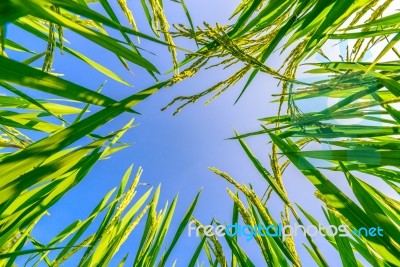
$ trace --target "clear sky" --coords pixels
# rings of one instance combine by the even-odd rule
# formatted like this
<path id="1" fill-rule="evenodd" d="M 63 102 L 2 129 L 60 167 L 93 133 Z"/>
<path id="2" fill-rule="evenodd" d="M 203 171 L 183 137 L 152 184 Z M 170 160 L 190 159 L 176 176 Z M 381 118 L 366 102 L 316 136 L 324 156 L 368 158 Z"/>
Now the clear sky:
<path id="1" fill-rule="evenodd" d="M 225 139 L 233 136 L 233 128 L 242 133 L 260 129 L 257 119 L 275 114 L 277 106 L 271 103 L 271 94 L 280 92 L 276 81 L 271 77 L 259 75 L 238 104 L 232 105 L 243 86 L 243 81 L 207 106 L 202 105 L 204 101 L 189 106 L 176 116 L 172 116 L 173 108 L 163 112 L 159 110 L 176 96 L 192 94 L 208 88 L 228 76 L 230 72 L 215 69 L 211 71 L 203 71 L 193 79 L 187 80 L 171 88 L 166 88 L 140 104 L 135 108 L 143 115 L 135 117 L 136 128 L 132 129 L 124 136 L 123 140 L 134 145 L 114 155 L 110 159 L 99 162 L 85 180 L 49 211 L 51 216 L 45 216 L 34 231 L 35 237 L 44 243 L 74 220 L 86 218 L 105 193 L 119 184 L 121 178 L 127 168 L 133 163 L 135 168 L 142 166 L 144 170 L 141 181 L 156 186 L 162 183 L 162 189 L 159 210 L 166 200 L 170 200 L 179 192 L 179 202 L 170 231 L 169 237 L 173 235 L 181 218 L 199 189 L 204 188 L 194 216 L 204 223 L 208 223 L 214 216 L 222 222 L 229 222 L 231 218 L 232 202 L 225 189 L 229 185 L 207 169 L 214 166 L 230 174 L 241 183 L 253 183 L 260 196 L 266 188 L 266 184 L 246 157 L 238 142 Z M 121 99 L 154 83 L 145 71 L 134 67 L 135 77 L 125 71 L 115 56 L 85 42 L 79 37 L 67 31 L 65 36 L 71 43 L 71 47 L 90 56 L 108 67 L 113 69 L 135 87 L 128 87 L 111 80 L 74 58 L 57 55 L 55 60 L 54 71 L 65 74 L 65 78 L 84 85 L 95 90 L 104 80 L 108 80 L 103 93 L 117 99 Z M 212 25 L 216 22 L 226 24 L 230 15 L 240 1 L 227 0 L 207 1 L 185 0 L 195 24 L 201 26 L 204 20 Z M 313 187 L 295 168 L 289 168 L 285 176 L 288 193 L 293 201 L 301 204 L 319 219 L 323 218 L 319 203 L 313 196 Z M 184 237 L 179 242 L 170 260 L 178 259 L 178 266 L 186 266 L 199 241 Z M 164 49 L 142 40 L 141 46 L 156 52 L 157 56 L 144 53 L 162 72 L 166 72 L 171 66 L 170 54 Z M 268 167 L 269 140 L 262 136 L 246 140 L 264 165 Z M 165 4 L 170 22 L 188 24 L 181 7 L 177 4 L 168 1 Z M 140 230 L 140 226 L 131 236 L 118 254 L 119 259 L 129 250 L 132 256 L 136 251 Z M 149 33 L 139 1 L 128 1 L 141 29 Z M 124 114 L 108 124 L 99 133 L 105 133 L 125 124 L 130 120 L 132 114 Z M 244 244 L 257 266 L 263 266 L 264 262 L 255 243 Z M 339 257 L 327 244 L 321 247 L 330 263 L 339 264 Z M 298 246 L 304 266 L 313 266 L 312 260 L 299 241 Z M 270 207 L 272 213 L 278 218 L 283 205 L 273 197 Z M 23 40 L 37 51 L 43 51 L 44 42 L 38 42 L 32 36 L 32 40 Z M 277 67 L 282 63 L 283 57 L 275 56 L 268 63 Z M 193 42 L 177 40 L 177 45 L 195 49 Z M 23 38 L 16 29 L 9 32 L 10 38 L 17 40 Z M 337 184 L 345 185 L 347 181 L 342 177 L 337 177 Z M 148 187 L 143 186 L 138 192 L 144 192 Z"/>

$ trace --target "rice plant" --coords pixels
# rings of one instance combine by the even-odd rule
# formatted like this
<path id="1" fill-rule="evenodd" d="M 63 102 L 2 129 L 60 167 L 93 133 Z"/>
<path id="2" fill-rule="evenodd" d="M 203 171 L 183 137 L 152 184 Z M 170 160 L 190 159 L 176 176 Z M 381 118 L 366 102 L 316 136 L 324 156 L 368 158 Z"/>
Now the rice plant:
<path id="1" fill-rule="evenodd" d="M 295 224 L 301 228 L 306 241 L 303 245 L 318 266 L 330 266 L 335 263 L 328 262 L 315 241 L 304 229 L 308 225 L 320 226 L 326 223 L 317 220 L 304 208 L 291 201 L 284 184 L 290 182 L 290 177 L 285 177 L 285 172 L 291 163 L 315 186 L 315 198 L 320 204 L 327 223 L 337 227 L 344 225 L 349 227 L 347 236 L 330 235 L 323 229 L 326 241 L 337 251 L 343 266 L 396 266 L 400 264 L 399 213 L 399 200 L 389 196 L 389 191 L 399 193 L 398 181 L 399 171 L 398 132 L 399 120 L 398 103 L 399 99 L 397 71 L 397 45 L 398 14 L 394 12 L 393 1 L 243 1 L 232 16 L 237 18 L 234 24 L 225 26 L 205 24 L 194 31 L 180 24 L 176 28 L 176 36 L 190 38 L 194 35 L 202 47 L 183 61 L 182 66 L 187 65 L 187 71 L 196 71 L 218 67 L 226 69 L 236 65 L 239 69 L 228 78 L 199 93 L 175 98 L 166 108 L 181 102 L 174 114 L 186 106 L 208 96 L 207 104 L 244 78 L 246 82 L 238 97 L 237 102 L 248 91 L 255 76 L 264 73 L 280 80 L 280 93 L 275 95 L 277 105 L 276 116 L 260 118 L 261 128 L 253 132 L 241 134 L 237 133 L 232 138 L 240 143 L 245 153 L 265 182 L 265 195 L 257 195 L 252 186 L 239 184 L 229 174 L 215 168 L 210 169 L 230 184 L 227 190 L 232 199 L 234 208 L 232 224 L 239 223 L 255 227 L 260 224 L 276 229 Z M 302 266 L 298 243 L 292 235 L 279 236 L 264 229 L 251 236 L 267 266 Z M 226 234 L 225 239 L 217 242 L 226 242 L 230 250 L 222 252 L 224 260 L 220 260 L 221 255 L 214 236 L 203 235 L 202 247 L 209 252 L 209 265 L 255 266 L 250 257 L 241 246 L 241 241 Z M 270 140 L 272 149 L 268 154 L 269 166 L 263 166 L 244 139 L 253 136 L 263 136 Z M 280 217 L 274 218 L 269 211 L 268 199 L 275 193 L 283 205 Z M 369 175 L 388 184 L 385 191 L 379 190 L 358 177 L 359 173 Z M 355 197 L 347 195 L 335 183 L 336 173 L 342 173 Z M 385 234 L 360 236 L 359 229 L 371 229 L 379 225 Z M 280 59 L 281 66 L 278 70 L 268 66 L 267 59 L 273 56 Z M 335 55 L 330 51 L 335 44 L 345 46 L 344 52 Z M 307 73 L 316 77 L 303 80 L 299 67 L 307 67 Z M 312 159 L 327 162 L 317 167 Z M 318 103 L 334 103 L 320 109 Z M 213 226 L 221 225 L 217 218 L 213 218 Z M 367 55 L 372 52 L 377 56 L 368 60 Z M 314 107 L 312 112 L 305 112 L 301 109 Z M 286 56 L 277 56 L 278 51 Z M 230 191 L 232 186 L 237 192 Z"/>
<path id="2" fill-rule="evenodd" d="M 62 78 L 53 71 L 53 63 L 57 52 L 77 58 L 96 70 L 124 85 L 130 85 L 113 71 L 85 55 L 71 48 L 64 35 L 65 30 L 72 31 L 116 56 L 127 70 L 131 71 L 130 61 L 136 68 L 143 68 L 154 78 L 159 71 L 151 62 L 141 55 L 131 39 L 132 34 L 175 51 L 172 42 L 166 43 L 158 39 L 122 25 L 107 1 L 100 1 L 107 17 L 91 8 L 85 1 L 7 1 L 0 3 L 1 46 L 0 69 L 0 86 L 9 94 L 1 96 L 1 120 L 0 124 L 2 152 L 0 166 L 1 177 L 0 188 L 0 266 L 13 266 L 18 257 L 29 256 L 25 264 L 33 266 L 40 264 L 56 266 L 78 261 L 81 266 L 106 266 L 141 220 L 147 215 L 148 230 L 143 233 L 142 243 L 135 261 L 135 266 L 152 265 L 158 262 L 164 266 L 194 209 L 198 196 L 196 197 L 173 240 L 164 252 L 164 240 L 175 209 L 177 197 L 160 211 L 158 205 L 159 187 L 150 201 L 151 189 L 134 201 L 141 172 L 140 168 L 131 185 L 127 188 L 131 167 L 126 173 L 117 192 L 113 190 L 102 199 L 87 219 L 70 224 L 46 245 L 32 235 L 32 231 L 42 217 L 47 214 L 47 210 L 83 180 L 96 163 L 127 147 L 120 139 L 132 127 L 133 119 L 122 128 L 113 130 L 107 136 L 99 135 L 94 131 L 124 112 L 136 114 L 133 107 L 170 82 L 159 82 L 120 101 L 115 100 L 100 92 L 104 84 L 95 90 Z M 7 32 L 19 28 L 26 36 L 43 42 L 44 52 L 37 53 L 22 45 L 9 39 Z M 34 89 L 54 96 L 60 99 L 39 99 L 31 96 Z M 24 53 L 28 58 L 22 61 L 9 56 L 9 50 Z M 107 32 L 110 28 L 119 31 L 125 41 L 111 37 Z M 26 130 L 40 132 L 45 136 L 36 140 L 28 135 Z M 125 2 L 119 4 L 130 20 L 134 21 Z M 100 111 L 88 116 L 87 112 L 93 106 L 103 107 Z M 92 225 L 100 225 L 92 234 L 88 229 Z M 32 67 L 41 61 L 43 68 Z M 164 15 L 162 23 L 167 23 Z"/>

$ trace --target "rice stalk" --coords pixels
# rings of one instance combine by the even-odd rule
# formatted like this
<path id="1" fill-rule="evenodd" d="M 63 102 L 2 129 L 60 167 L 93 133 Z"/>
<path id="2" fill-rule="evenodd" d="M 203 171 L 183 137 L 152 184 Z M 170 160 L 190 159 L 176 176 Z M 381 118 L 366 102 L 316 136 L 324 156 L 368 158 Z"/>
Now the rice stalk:
<path id="1" fill-rule="evenodd" d="M 139 223 L 144 215 L 145 215 L 150 207 L 148 204 L 129 226 L 126 230 L 126 231 L 119 242 L 119 244 L 117 249 L 118 251 L 119 247 L 123 245 L 131 233 Z"/>
<path id="2" fill-rule="evenodd" d="M 121 9 L 125 15 L 127 17 L 128 21 L 131 25 L 135 31 L 139 31 L 135 20 L 131 10 L 129 8 L 127 2 L 127 0 L 117 0 L 118 3 Z M 139 36 L 138 38 L 137 36 L 138 42 L 140 42 Z"/>
<path id="3" fill-rule="evenodd" d="M 55 30 L 55 24 L 51 22 L 49 24 L 48 40 L 47 43 L 46 53 L 44 61 L 42 68 L 42 71 L 46 72 L 50 72 L 52 69 L 53 62 L 54 58 L 54 54 L 56 45 Z"/>
<path id="4" fill-rule="evenodd" d="M 220 265 L 220 266 L 224 267 L 228 267 L 228 264 L 225 256 L 223 250 L 221 243 L 219 242 L 217 237 L 212 233 L 209 235 L 207 235 L 207 239 L 208 239 L 212 242 L 213 246 L 214 247 L 210 246 L 210 247 L 216 257 L 216 259 Z M 198 231 L 204 235 L 204 227 L 197 219 L 193 218 L 192 219 L 192 220 L 200 230 Z"/>
<path id="5" fill-rule="evenodd" d="M 227 188 L 227 191 L 229 195 L 237 206 L 238 210 L 242 217 L 245 224 L 248 225 L 252 226 L 256 226 L 256 222 L 250 212 L 248 212 L 246 208 L 240 199 L 231 191 Z M 271 260 L 268 255 L 267 249 L 268 245 L 264 243 L 261 237 L 257 234 L 253 236 L 260 248 L 264 257 L 268 264 L 269 265 L 271 264 Z"/>
<path id="6" fill-rule="evenodd" d="M 372 46 L 376 40 L 378 38 L 372 37 L 365 46 L 363 50 L 361 51 L 365 39 L 358 39 L 353 47 L 353 49 L 351 53 L 353 57 L 352 56 L 352 60 L 359 61 L 361 61 L 364 57 L 367 52 Z M 386 1 L 375 9 L 371 15 L 366 21 L 365 23 L 367 23 L 375 20 L 379 18 L 383 13 L 390 5 L 393 1 L 394 0 L 386 0 Z M 370 30 L 371 29 L 367 27 L 362 29 L 362 32 L 366 32 Z M 374 2 L 380 2 L 378 1 L 372 1 L 368 6 L 373 3 L 378 4 Z"/>
<path id="7" fill-rule="evenodd" d="M 155 26 L 156 29 L 160 28 L 160 31 L 163 35 L 165 40 L 169 45 L 168 50 L 171 52 L 174 69 L 176 75 L 179 74 L 179 70 L 178 57 L 174 42 L 172 37 L 169 31 L 170 26 L 166 17 L 162 6 L 159 0 L 149 0 L 151 8 L 152 8 L 153 12 L 153 18 Z M 158 36 L 160 35 L 158 32 Z"/>

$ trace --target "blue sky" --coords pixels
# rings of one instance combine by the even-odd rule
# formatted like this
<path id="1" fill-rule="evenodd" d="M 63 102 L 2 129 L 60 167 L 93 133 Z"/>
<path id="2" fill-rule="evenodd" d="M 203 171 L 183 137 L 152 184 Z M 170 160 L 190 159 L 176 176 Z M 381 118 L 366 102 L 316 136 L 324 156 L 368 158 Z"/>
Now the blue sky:
<path id="1" fill-rule="evenodd" d="M 261 196 L 266 188 L 266 184 L 245 155 L 238 142 L 226 139 L 233 136 L 233 129 L 243 133 L 259 129 L 260 122 L 256 119 L 276 114 L 277 105 L 271 103 L 271 94 L 280 92 L 277 82 L 271 77 L 259 75 L 238 104 L 232 105 L 243 86 L 244 80 L 207 106 L 201 104 L 206 100 L 189 106 L 176 116 L 172 116 L 173 108 L 163 112 L 159 110 L 176 96 L 192 94 L 208 88 L 228 76 L 230 72 L 215 69 L 201 72 L 193 79 L 187 80 L 171 88 L 166 88 L 140 104 L 135 108 L 143 115 L 135 117 L 135 124 L 139 124 L 124 136 L 123 140 L 134 145 L 99 163 L 82 183 L 50 210 L 50 216 L 45 216 L 34 232 L 35 237 L 44 243 L 74 220 L 86 218 L 105 193 L 118 184 L 126 169 L 132 164 L 137 168 L 141 165 L 144 170 L 141 181 L 153 186 L 162 185 L 162 191 L 159 210 L 164 202 L 171 199 L 179 192 L 179 201 L 169 237 L 174 234 L 178 223 L 198 190 L 203 187 L 203 192 L 194 215 L 204 223 L 209 222 L 214 216 L 222 222 L 229 222 L 231 218 L 232 202 L 226 191 L 227 183 L 209 171 L 208 167 L 213 166 L 229 173 L 241 183 L 252 183 Z M 71 46 L 113 69 L 135 87 L 128 87 L 111 80 L 79 61 L 68 56 L 57 55 L 53 71 L 65 74 L 65 78 L 95 90 L 104 80 L 108 80 L 102 92 L 116 99 L 121 99 L 155 83 L 144 70 L 134 67 L 134 77 L 123 68 L 116 57 L 88 43 L 70 32 L 66 32 L 67 39 L 71 42 Z M 186 0 L 187 4 L 196 25 L 202 26 L 202 22 L 226 24 L 229 16 L 240 1 L 225 0 L 215 1 L 194 1 Z M 296 169 L 290 167 L 285 176 L 288 193 L 293 201 L 301 204 L 319 219 L 323 218 L 319 203 L 313 195 L 314 188 Z M 187 264 L 199 241 L 192 238 L 183 238 L 178 244 L 170 259 L 178 258 L 178 267 Z M 141 46 L 157 53 L 157 57 L 144 53 L 147 58 L 155 62 L 160 71 L 165 72 L 171 67 L 170 55 L 165 49 L 142 40 Z M 269 140 L 263 136 L 246 139 L 249 145 L 264 165 L 268 167 Z M 170 22 L 188 24 L 183 12 L 178 4 L 169 2 L 165 4 Z M 121 259 L 127 250 L 136 253 L 137 239 L 140 235 L 140 226 L 127 241 L 116 258 Z M 99 133 L 106 133 L 127 123 L 131 119 L 131 114 L 124 114 L 102 128 Z M 141 30 L 149 32 L 143 13 L 138 3 L 130 1 L 130 5 Z M 263 260 L 255 243 L 243 244 L 258 266 L 263 266 Z M 322 247 L 329 262 L 339 264 L 339 257 L 326 243 Z M 299 239 L 298 246 L 304 266 L 314 266 L 311 259 L 300 243 L 305 240 Z M 279 219 L 279 213 L 282 209 L 282 205 L 274 196 L 269 206 L 274 217 Z M 35 50 L 42 51 L 44 43 L 33 40 L 22 40 Z M 276 67 L 282 63 L 283 57 L 275 56 L 268 62 Z M 179 46 L 195 49 L 193 42 L 177 40 Z M 9 32 L 10 38 L 17 40 L 23 38 L 17 30 Z M 335 182 L 340 185 L 346 185 L 345 179 L 340 176 Z M 143 192 L 149 188 L 143 186 L 138 192 Z"/>

